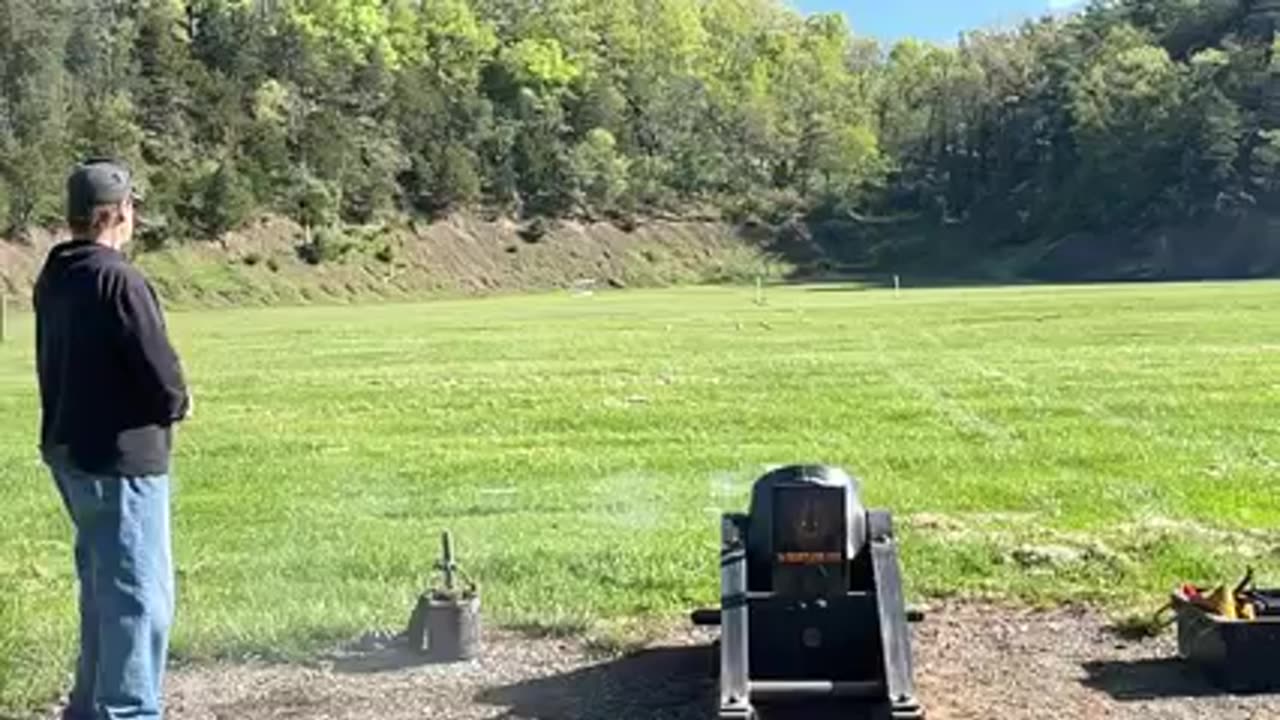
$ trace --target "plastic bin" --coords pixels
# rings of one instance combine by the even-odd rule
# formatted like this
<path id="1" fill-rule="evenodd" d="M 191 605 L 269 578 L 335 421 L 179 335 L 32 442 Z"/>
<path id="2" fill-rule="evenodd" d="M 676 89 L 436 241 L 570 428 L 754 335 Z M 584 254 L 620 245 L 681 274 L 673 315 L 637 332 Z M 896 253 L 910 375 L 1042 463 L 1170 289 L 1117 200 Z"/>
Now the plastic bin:
<path id="1" fill-rule="evenodd" d="M 1175 590 L 1172 602 L 1176 615 L 1178 647 L 1180 656 L 1199 668 L 1214 685 L 1230 693 L 1241 694 L 1274 692 L 1280 689 L 1280 617 L 1265 615 L 1253 620 L 1231 620 L 1210 613 L 1190 602 L 1180 590 Z M 1276 591 L 1264 591 L 1270 594 L 1280 594 Z"/>

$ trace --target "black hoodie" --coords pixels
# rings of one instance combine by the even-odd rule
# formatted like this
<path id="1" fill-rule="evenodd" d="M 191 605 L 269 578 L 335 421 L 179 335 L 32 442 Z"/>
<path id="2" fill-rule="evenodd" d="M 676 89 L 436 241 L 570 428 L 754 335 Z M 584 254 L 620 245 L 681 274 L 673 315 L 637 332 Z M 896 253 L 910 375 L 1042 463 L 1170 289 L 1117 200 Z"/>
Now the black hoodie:
<path id="1" fill-rule="evenodd" d="M 173 424 L 187 416 L 189 399 L 180 362 L 167 337 L 165 322 L 156 294 L 144 277 L 118 251 L 96 243 L 74 240 L 52 248 L 35 287 L 37 366 L 42 402 L 41 450 L 49 462 L 68 461 L 84 472 L 131 477 L 169 473 Z"/>

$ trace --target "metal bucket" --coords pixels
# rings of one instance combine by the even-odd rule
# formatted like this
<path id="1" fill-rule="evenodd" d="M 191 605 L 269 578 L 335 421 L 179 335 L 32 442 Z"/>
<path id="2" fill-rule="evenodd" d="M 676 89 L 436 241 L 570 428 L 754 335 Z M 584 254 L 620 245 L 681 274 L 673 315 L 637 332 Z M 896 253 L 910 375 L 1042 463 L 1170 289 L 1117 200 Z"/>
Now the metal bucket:
<path id="1" fill-rule="evenodd" d="M 424 597 L 425 647 L 420 648 L 431 660 L 439 662 L 455 662 L 471 660 L 478 655 L 480 644 L 480 596 L 475 596 L 453 599 L 433 597 Z"/>
<path id="2" fill-rule="evenodd" d="M 420 597 L 410 620 L 408 631 L 408 643 L 413 652 L 424 655 L 433 662 L 455 662 L 471 660 L 479 655 L 481 624 L 481 602 L 478 594 L 459 598 L 450 598 L 428 593 Z"/>
<path id="3" fill-rule="evenodd" d="M 410 650 L 425 655 L 434 662 L 454 662 L 470 660 L 479 654 L 480 642 L 480 593 L 478 588 L 455 563 L 451 533 L 446 531 L 442 536 L 442 559 L 436 566 L 444 575 L 444 587 L 427 591 L 420 596 L 411 616 L 407 633 Z M 465 589 L 455 583 L 456 574 L 461 574 L 465 582 Z"/>

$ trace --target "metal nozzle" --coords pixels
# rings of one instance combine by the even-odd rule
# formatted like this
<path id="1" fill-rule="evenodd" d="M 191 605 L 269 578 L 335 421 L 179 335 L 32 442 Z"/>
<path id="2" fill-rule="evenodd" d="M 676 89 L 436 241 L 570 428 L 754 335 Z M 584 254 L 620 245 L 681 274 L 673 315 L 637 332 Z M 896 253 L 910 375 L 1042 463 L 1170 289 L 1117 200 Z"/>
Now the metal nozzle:
<path id="1" fill-rule="evenodd" d="M 454 576 L 456 569 L 454 554 L 452 537 L 450 531 L 445 531 L 442 535 L 442 542 L 443 552 L 442 561 L 440 567 L 444 576 L 446 590 L 452 592 L 455 588 Z"/>

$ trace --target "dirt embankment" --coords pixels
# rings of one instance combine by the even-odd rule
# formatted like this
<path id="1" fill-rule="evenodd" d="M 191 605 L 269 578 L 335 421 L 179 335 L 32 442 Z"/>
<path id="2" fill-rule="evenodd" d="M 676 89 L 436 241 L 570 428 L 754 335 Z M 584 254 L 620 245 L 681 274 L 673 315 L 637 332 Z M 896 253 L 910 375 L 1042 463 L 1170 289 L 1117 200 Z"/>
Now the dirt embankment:
<path id="1" fill-rule="evenodd" d="M 966 282 L 1226 279 L 1280 276 L 1280 218 L 1257 212 L 1237 219 L 1220 218 L 1195 225 L 1103 235 L 1078 234 L 1051 241 L 993 245 L 989 234 L 973 227 L 939 226 L 923 221 L 830 220 L 812 223 L 797 219 L 777 225 L 737 226 L 714 220 L 646 220 L 626 229 L 612 223 L 544 220 L 526 222 L 461 215 L 431 223 L 400 222 L 311 237 L 292 221 L 266 216 L 217 242 L 192 242 L 134 254 L 169 304 L 189 307 L 395 299 L 594 286 L 637 287 L 752 279 L 761 273 L 790 280 L 851 276 L 873 282 L 904 272 L 915 281 Z M 0 289 L 23 304 L 54 233 L 35 231 L 24 242 L 0 241 Z"/>
<path id="2" fill-rule="evenodd" d="M 710 221 L 650 221 L 625 229 L 612 224 L 559 221 L 524 223 L 459 216 L 433 223 L 357 228 L 344 233 L 309 237 L 298 225 L 277 217 L 265 217 L 217 242 L 193 242 L 134 255 L 169 304 L 203 306 L 347 301 L 582 287 L 656 286 L 754 277 L 766 264 L 759 239 L 726 224 Z M 37 231 L 24 243 L 0 241 L 0 287 L 21 303 L 29 298 L 32 283 L 47 250 L 60 235 Z"/>

